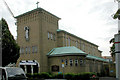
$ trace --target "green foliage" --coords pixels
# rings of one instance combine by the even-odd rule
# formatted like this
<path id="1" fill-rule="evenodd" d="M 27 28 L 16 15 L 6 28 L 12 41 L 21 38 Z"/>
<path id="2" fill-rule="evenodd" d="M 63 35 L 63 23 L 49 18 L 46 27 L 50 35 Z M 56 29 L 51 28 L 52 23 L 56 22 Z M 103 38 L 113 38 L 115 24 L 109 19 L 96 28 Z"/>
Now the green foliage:
<path id="1" fill-rule="evenodd" d="M 115 39 L 113 38 L 109 41 L 110 43 L 111 45 L 112 43 L 112 47 L 110 47 L 110 50 L 112 57 L 115 55 L 115 43 L 114 45 Z"/>
<path id="2" fill-rule="evenodd" d="M 31 79 L 32 77 L 33 79 L 33 75 L 31 73 L 27 73 L 26 76 Z"/>
<path id="3" fill-rule="evenodd" d="M 120 21 L 120 10 L 119 8 L 113 17 L 113 19 L 117 19 L 117 17 Z"/>
<path id="4" fill-rule="evenodd" d="M 34 79 L 42 77 L 39 75 L 41 74 L 36 73 L 35 72 L 32 76 Z"/>
<path id="5" fill-rule="evenodd" d="M 2 20 L 2 66 L 5 66 L 9 64 L 10 63 L 16 63 L 18 58 L 19 58 L 19 47 L 14 38 L 9 30 L 7 22 L 2 18 L 1 22 Z"/>
<path id="6" fill-rule="evenodd" d="M 65 73 L 65 79 L 69 80 L 74 79 L 75 79 L 75 74 L 71 73 L 67 73 L 66 75 Z"/>
<path id="7" fill-rule="evenodd" d="M 31 74 L 26 74 L 29 79 L 63 79 L 63 74 L 50 74 L 46 72 L 41 72 L 43 73 L 34 73 L 33 75 Z M 90 80 L 90 78 L 94 75 L 96 75 L 96 73 L 90 72 L 82 72 L 84 73 L 74 74 L 72 73 L 68 73 L 64 74 L 65 78 L 65 79 L 70 80 L 79 80 L 77 79 L 82 80 Z"/>
<path id="8" fill-rule="evenodd" d="M 43 71 L 40 75 L 41 78 L 46 78 L 47 79 L 51 77 L 52 76 L 48 74 L 50 73 L 44 72 Z"/>
<path id="9" fill-rule="evenodd" d="M 30 74 L 32 73 L 27 73 L 26 76 L 31 79 L 31 78 L 36 79 L 50 79 L 52 75 L 50 75 L 50 74 L 46 72 L 41 72 L 43 73 L 38 73 Z"/>
<path id="10" fill-rule="evenodd" d="M 63 74 L 56 74 L 51 76 L 53 77 L 51 78 L 59 79 L 63 79 Z"/>
<path id="11" fill-rule="evenodd" d="M 114 13 L 113 19 L 117 19 L 117 17 L 120 21 L 120 10 L 119 8 L 115 14 Z"/>

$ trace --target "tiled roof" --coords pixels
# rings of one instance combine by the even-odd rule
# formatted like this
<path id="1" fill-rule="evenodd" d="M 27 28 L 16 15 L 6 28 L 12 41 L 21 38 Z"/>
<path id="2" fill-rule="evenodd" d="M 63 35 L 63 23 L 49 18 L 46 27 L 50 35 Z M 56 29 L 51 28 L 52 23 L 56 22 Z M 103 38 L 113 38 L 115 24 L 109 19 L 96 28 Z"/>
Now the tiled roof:
<path id="1" fill-rule="evenodd" d="M 88 54 L 86 57 L 86 58 L 91 59 L 93 59 L 101 61 L 108 62 L 107 59 L 106 59 L 99 57 Z"/>
<path id="2" fill-rule="evenodd" d="M 99 57 L 88 54 L 87 54 L 81 50 L 73 46 L 68 46 L 70 47 L 62 47 L 54 48 L 46 55 L 50 57 L 51 56 L 67 56 L 72 55 L 73 56 L 84 55 L 87 57 L 85 58 L 97 60 L 105 62 L 108 62 L 106 59 Z"/>
<path id="3" fill-rule="evenodd" d="M 60 47 L 52 49 L 48 54 L 48 56 L 58 56 L 71 55 L 88 55 L 86 53 L 79 49 L 73 46 L 69 46 L 71 47 Z"/>

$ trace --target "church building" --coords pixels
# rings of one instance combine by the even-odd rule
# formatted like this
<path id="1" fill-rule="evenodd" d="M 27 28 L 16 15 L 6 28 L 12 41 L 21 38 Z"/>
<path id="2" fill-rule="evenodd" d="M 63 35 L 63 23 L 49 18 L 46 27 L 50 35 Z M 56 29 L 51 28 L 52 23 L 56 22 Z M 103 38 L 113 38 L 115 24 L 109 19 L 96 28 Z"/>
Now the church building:
<path id="1" fill-rule="evenodd" d="M 108 62 L 106 60 L 102 58 L 101 53 L 103 51 L 98 50 L 98 46 L 95 44 L 81 38 L 75 35 L 64 30 L 59 29 L 58 22 L 60 19 L 60 18 L 51 13 L 47 11 L 42 8 L 39 8 L 35 9 L 20 15 L 16 17 L 17 21 L 17 43 L 19 44 L 20 48 L 20 56 L 17 62 L 17 66 L 21 67 L 27 73 L 34 73 L 47 72 L 56 73 L 63 72 L 63 68 L 65 73 L 71 73 L 90 72 L 96 72 L 101 73 L 101 72 L 103 69 L 103 64 Z"/>

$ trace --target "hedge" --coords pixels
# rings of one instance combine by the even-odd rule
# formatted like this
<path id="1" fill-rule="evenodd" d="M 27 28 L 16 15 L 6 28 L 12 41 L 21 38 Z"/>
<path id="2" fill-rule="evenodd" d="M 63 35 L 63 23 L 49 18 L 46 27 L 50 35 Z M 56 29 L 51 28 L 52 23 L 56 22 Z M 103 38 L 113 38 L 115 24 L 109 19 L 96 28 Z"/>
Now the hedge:
<path id="1" fill-rule="evenodd" d="M 29 79 L 63 79 L 63 74 L 52 74 L 45 72 L 41 72 L 43 73 L 39 73 L 29 74 L 30 73 L 26 74 Z M 95 74 L 97 73 L 89 72 L 84 72 L 82 73 L 74 74 L 72 73 L 68 73 L 64 74 L 64 78 L 68 80 L 78 80 L 76 79 L 83 80 L 90 80 L 90 78 L 94 75 L 98 76 Z"/>

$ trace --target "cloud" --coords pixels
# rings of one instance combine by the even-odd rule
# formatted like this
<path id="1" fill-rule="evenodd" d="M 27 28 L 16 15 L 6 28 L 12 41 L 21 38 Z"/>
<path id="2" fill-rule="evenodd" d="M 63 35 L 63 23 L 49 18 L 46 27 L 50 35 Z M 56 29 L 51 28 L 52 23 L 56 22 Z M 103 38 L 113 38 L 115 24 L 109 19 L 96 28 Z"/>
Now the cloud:
<path id="1" fill-rule="evenodd" d="M 99 0 L 101 1 L 95 0 L 74 0 L 76 1 L 70 0 L 11 0 L 6 0 L 6 1 L 11 9 L 15 16 L 17 16 L 31 10 L 36 8 L 37 7 L 36 2 L 39 1 L 39 6 L 52 13 L 61 18 L 61 19 L 59 22 L 59 26 L 60 28 L 65 30 L 82 38 L 87 40 L 91 42 L 99 45 L 100 47 L 99 49 L 103 51 L 103 54 L 109 54 L 109 49 L 108 51 L 109 46 L 108 42 L 110 37 L 111 39 L 116 32 L 117 21 L 113 20 L 111 16 L 117 9 L 117 4 L 112 0 Z M 0 14 L 1 12 L 3 13 L 2 16 L 6 18 L 8 23 L 10 27 L 10 29 L 13 35 L 17 36 L 16 30 L 16 26 L 14 24 L 14 20 L 5 6 L 4 5 L 3 10 L 0 10 Z"/>

